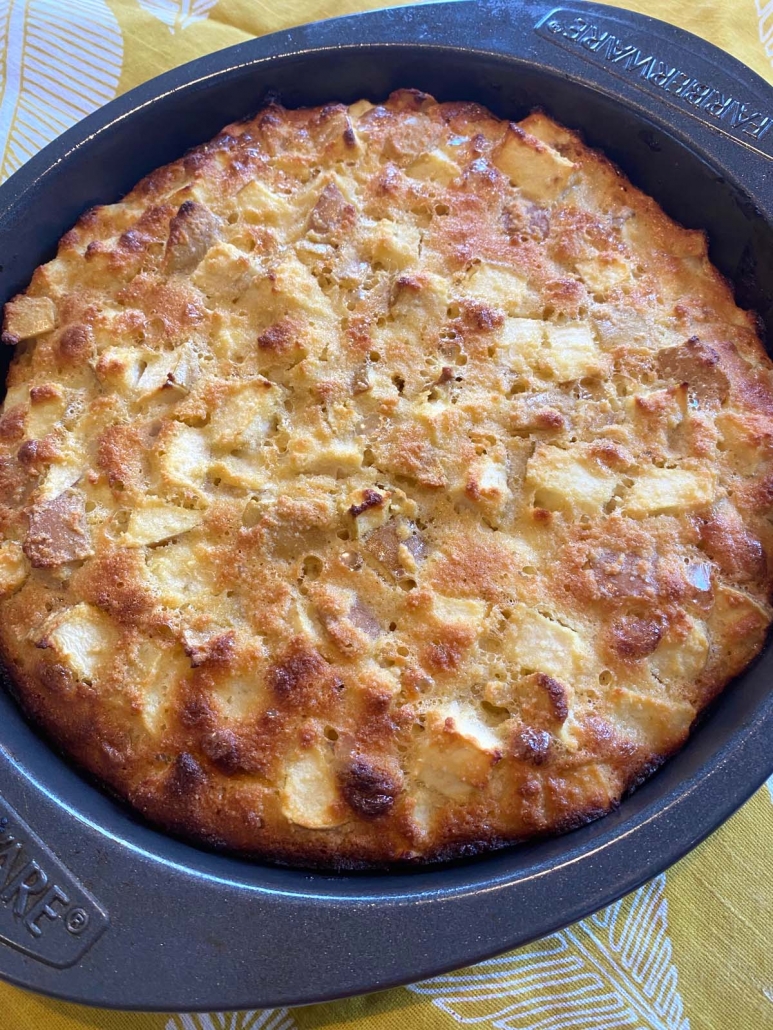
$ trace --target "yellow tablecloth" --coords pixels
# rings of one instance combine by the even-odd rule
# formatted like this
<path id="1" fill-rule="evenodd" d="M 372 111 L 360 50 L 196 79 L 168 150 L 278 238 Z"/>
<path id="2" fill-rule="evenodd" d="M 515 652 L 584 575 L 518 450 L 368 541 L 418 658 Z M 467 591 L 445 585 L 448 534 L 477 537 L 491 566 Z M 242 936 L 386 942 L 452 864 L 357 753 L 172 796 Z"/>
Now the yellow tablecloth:
<path id="1" fill-rule="evenodd" d="M 773 1027 L 773 780 L 724 827 L 678 865 L 618 904 L 560 933 L 504 957 L 435 980 L 358 999 L 297 1009 L 196 1016 L 125 1014 L 58 1003 L 0 984 L 0 1030 L 308 1030 L 325 1027 L 364 1030 L 443 1030 L 464 1023 L 486 1030 L 762 1030 Z M 383 0 L 21 0 L 0 0 L 0 39 L 7 52 L 0 68 L 0 175 L 7 176 L 40 147 L 73 122 L 139 82 L 204 53 L 295 24 L 383 5 Z M 725 48 L 767 78 L 773 79 L 773 0 L 638 0 L 621 5 L 679 24 Z"/>

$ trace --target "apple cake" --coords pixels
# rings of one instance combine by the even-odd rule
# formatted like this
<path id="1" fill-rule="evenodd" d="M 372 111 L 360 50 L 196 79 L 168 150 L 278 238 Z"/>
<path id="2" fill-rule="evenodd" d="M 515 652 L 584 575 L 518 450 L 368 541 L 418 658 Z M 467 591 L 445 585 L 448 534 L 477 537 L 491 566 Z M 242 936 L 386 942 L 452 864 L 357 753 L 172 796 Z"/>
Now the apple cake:
<path id="1" fill-rule="evenodd" d="M 684 742 L 698 713 L 760 650 L 768 627 L 773 486 L 773 373 L 753 315 L 738 309 L 730 287 L 709 261 L 704 233 L 678 226 L 604 157 L 540 111 L 511 124 L 470 102 L 439 103 L 419 91 L 401 90 L 383 102 L 288 110 L 274 103 L 143 180 L 121 202 L 88 210 L 5 310 L 2 343 L 14 348 L 0 424 L 0 654 L 20 703 L 57 746 L 157 825 L 190 839 L 289 864 L 343 868 L 448 858 L 571 828 L 606 812 Z"/>

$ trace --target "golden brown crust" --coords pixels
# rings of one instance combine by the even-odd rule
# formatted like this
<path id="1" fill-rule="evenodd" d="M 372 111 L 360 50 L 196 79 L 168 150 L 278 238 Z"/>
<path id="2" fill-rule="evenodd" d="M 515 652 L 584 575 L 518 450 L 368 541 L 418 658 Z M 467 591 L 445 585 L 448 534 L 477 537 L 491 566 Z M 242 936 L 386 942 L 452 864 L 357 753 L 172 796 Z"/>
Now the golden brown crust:
<path id="1" fill-rule="evenodd" d="M 578 137 L 539 113 L 511 126 L 471 103 L 440 104 L 416 91 L 399 91 L 385 103 L 286 111 L 275 104 L 144 180 L 120 203 L 86 212 L 6 311 L 2 340 L 17 347 L 0 422 L 0 649 L 22 703 L 58 744 L 152 820 L 187 837 L 276 861 L 342 867 L 448 858 L 575 826 L 605 812 L 685 740 L 696 713 L 760 650 L 770 619 L 773 476 L 773 374 L 751 316 L 737 309 L 728 286 L 708 262 L 704 235 L 678 227 Z"/>

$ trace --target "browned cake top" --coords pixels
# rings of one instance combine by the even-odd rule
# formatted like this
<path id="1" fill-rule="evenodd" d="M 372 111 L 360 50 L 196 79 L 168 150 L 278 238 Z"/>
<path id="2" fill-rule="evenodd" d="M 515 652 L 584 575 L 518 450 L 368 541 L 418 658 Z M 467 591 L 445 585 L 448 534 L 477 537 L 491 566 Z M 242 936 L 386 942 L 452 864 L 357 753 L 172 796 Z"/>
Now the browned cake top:
<path id="1" fill-rule="evenodd" d="M 140 183 L 123 202 L 87 212 L 6 311 L 3 341 L 17 346 L 0 423 L 0 647 L 25 705 L 65 749 L 155 821 L 201 840 L 299 863 L 354 864 L 441 856 L 569 827 L 609 809 L 627 789 L 684 741 L 696 713 L 759 649 L 768 623 L 773 379 L 753 321 L 709 262 L 703 234 L 678 227 L 601 157 L 543 114 L 509 125 L 479 107 L 401 90 L 385 102 L 289 111 L 273 105 Z"/>

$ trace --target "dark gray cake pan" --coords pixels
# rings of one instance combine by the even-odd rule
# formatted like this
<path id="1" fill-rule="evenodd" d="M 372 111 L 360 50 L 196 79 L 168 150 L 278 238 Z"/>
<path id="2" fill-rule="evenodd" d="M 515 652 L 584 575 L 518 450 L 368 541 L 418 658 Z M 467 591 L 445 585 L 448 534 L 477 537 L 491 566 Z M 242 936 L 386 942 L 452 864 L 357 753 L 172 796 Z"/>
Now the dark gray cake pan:
<path id="1" fill-rule="evenodd" d="M 613 901 L 672 864 L 723 822 L 773 772 L 773 655 L 769 649 L 716 700 L 684 748 L 615 812 L 570 834 L 443 866 L 377 874 L 332 875 L 277 868 L 199 849 L 154 830 L 69 765 L 29 726 L 7 692 L 0 690 L 0 976 L 21 986 L 92 1005 L 150 1010 L 254 1008 L 312 1002 L 401 984 L 490 956 L 554 931 Z M 479 100 L 499 115 L 517 120 L 538 105 L 597 145 L 678 221 L 709 232 L 713 262 L 734 282 L 739 302 L 773 326 L 773 89 L 735 59 L 693 36 L 649 18 L 594 4 L 501 3 L 489 0 L 408 7 L 319 23 L 248 42 L 190 63 L 134 90 L 91 116 L 55 141 L 0 187 L 0 302 L 26 285 L 35 266 L 53 256 L 57 240 L 87 207 L 118 200 L 141 176 L 258 108 L 270 92 L 289 106 L 384 97 L 397 86 L 419 87 L 443 99 Z"/>

